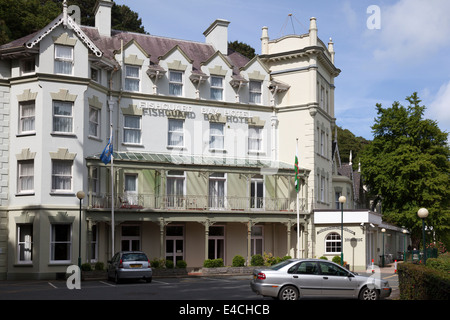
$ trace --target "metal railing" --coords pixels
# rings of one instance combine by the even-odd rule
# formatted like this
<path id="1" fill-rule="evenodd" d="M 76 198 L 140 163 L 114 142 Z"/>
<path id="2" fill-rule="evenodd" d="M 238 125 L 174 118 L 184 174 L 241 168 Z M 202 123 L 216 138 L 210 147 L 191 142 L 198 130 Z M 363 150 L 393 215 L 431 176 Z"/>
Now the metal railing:
<path id="1" fill-rule="evenodd" d="M 114 207 L 117 209 L 155 209 L 178 210 L 215 210 L 238 211 L 255 211 L 259 210 L 264 211 L 296 212 L 296 199 L 284 198 L 254 197 L 216 196 L 190 195 L 169 195 L 139 194 L 120 194 L 115 196 L 114 201 Z M 111 194 L 105 194 L 103 195 L 92 195 L 89 204 L 91 208 L 111 209 Z M 300 210 L 305 209 L 305 199 L 299 199 Z"/>

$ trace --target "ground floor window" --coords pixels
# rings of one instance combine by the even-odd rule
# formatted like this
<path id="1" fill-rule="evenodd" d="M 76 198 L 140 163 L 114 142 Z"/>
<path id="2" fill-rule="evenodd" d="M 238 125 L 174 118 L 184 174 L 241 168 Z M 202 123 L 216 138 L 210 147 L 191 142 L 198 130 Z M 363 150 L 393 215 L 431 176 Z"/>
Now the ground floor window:
<path id="1" fill-rule="evenodd" d="M 92 226 L 91 235 L 90 251 L 89 253 L 91 262 L 97 262 L 98 260 L 98 232 L 97 225 L 94 225 Z"/>
<path id="2" fill-rule="evenodd" d="M 341 251 L 341 236 L 337 233 L 333 233 L 335 232 L 328 234 L 325 239 L 325 243 L 326 253 L 340 253 Z"/>
<path id="3" fill-rule="evenodd" d="M 139 251 L 140 249 L 140 226 L 124 225 L 123 227 L 122 225 L 121 236 L 121 250 L 124 251 Z"/>
<path id="4" fill-rule="evenodd" d="M 213 226 L 209 227 L 208 250 L 208 258 L 211 259 L 217 259 L 222 258 L 225 262 L 225 227 L 223 226 Z"/>
<path id="5" fill-rule="evenodd" d="M 255 255 L 258 254 L 262 255 L 264 251 L 263 244 L 263 226 L 253 226 L 251 232 L 251 255 Z"/>
<path id="6" fill-rule="evenodd" d="M 51 253 L 50 258 L 51 262 L 60 262 L 69 263 L 71 260 L 72 238 L 72 224 L 51 224 Z"/>
<path id="7" fill-rule="evenodd" d="M 18 253 L 18 263 L 32 263 L 32 252 L 33 244 L 32 239 L 33 229 L 32 224 L 21 224 L 17 225 Z"/>
<path id="8" fill-rule="evenodd" d="M 170 260 L 174 262 L 174 265 L 176 265 L 177 261 L 184 260 L 184 226 L 167 226 L 166 229 L 166 255 L 165 253 L 166 260 Z"/>

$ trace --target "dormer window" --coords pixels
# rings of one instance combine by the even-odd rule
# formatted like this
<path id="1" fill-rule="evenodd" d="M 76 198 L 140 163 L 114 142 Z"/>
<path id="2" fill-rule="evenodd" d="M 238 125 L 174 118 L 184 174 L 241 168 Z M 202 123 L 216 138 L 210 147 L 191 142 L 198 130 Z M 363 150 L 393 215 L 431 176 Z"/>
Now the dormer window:
<path id="1" fill-rule="evenodd" d="M 211 84 L 210 95 L 212 100 L 216 100 L 220 101 L 223 100 L 223 77 L 213 76 L 211 76 Z"/>
<path id="2" fill-rule="evenodd" d="M 250 81 L 249 84 L 249 102 L 252 103 L 257 104 L 261 104 L 261 95 L 262 89 L 261 91 L 262 86 L 262 82 L 260 81 Z"/>
<path id="3" fill-rule="evenodd" d="M 64 74 L 71 75 L 73 70 L 73 46 L 55 45 L 55 73 L 60 74 Z"/>
<path id="4" fill-rule="evenodd" d="M 126 65 L 125 86 L 125 90 L 128 91 L 132 91 L 139 92 L 140 90 L 140 67 L 136 66 Z"/>
<path id="5" fill-rule="evenodd" d="M 173 96 L 182 96 L 183 88 L 183 72 L 175 71 L 169 71 L 169 94 Z"/>
<path id="6" fill-rule="evenodd" d="M 21 74 L 22 75 L 30 74 L 35 72 L 35 59 L 33 58 L 31 59 L 25 59 L 20 62 Z"/>

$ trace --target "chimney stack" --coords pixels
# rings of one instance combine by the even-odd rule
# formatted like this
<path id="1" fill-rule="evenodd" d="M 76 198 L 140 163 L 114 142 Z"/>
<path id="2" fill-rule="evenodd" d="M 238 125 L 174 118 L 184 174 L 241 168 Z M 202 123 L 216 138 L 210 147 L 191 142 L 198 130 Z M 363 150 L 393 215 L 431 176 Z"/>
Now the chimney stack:
<path id="1" fill-rule="evenodd" d="M 269 42 L 268 27 L 266 26 L 262 28 L 261 46 L 261 53 L 262 55 L 270 53 L 269 52 Z"/>
<path id="2" fill-rule="evenodd" d="M 228 53 L 228 26 L 230 23 L 228 20 L 218 19 L 212 23 L 206 30 L 203 34 L 204 34 L 205 38 L 205 42 L 212 45 L 219 51 L 226 56 Z"/>
<path id="3" fill-rule="evenodd" d="M 98 30 L 100 35 L 102 36 L 106 36 L 110 37 L 111 35 L 111 9 L 114 3 L 110 0 L 99 0 L 96 5 L 95 12 L 95 26 Z"/>
<path id="4" fill-rule="evenodd" d="M 309 36 L 310 40 L 310 45 L 312 46 L 316 46 L 317 44 L 317 39 L 318 31 L 315 17 L 311 17 L 310 20 Z"/>

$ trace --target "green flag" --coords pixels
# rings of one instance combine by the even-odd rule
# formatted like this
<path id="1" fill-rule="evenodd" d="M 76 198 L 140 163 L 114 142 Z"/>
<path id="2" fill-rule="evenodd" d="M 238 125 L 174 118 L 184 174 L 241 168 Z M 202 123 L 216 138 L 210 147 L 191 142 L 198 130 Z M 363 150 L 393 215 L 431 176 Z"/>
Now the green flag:
<path id="1" fill-rule="evenodd" d="M 295 166 L 294 164 L 295 170 L 295 188 L 297 192 L 299 191 L 300 187 L 299 169 L 298 164 L 298 146 L 296 149 L 295 162 Z"/>

